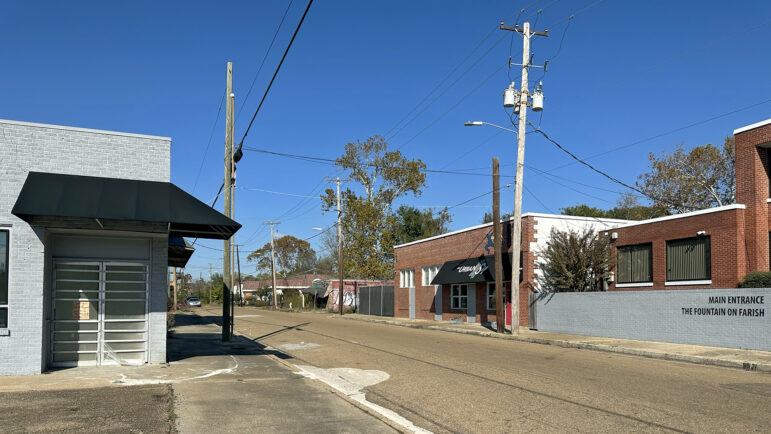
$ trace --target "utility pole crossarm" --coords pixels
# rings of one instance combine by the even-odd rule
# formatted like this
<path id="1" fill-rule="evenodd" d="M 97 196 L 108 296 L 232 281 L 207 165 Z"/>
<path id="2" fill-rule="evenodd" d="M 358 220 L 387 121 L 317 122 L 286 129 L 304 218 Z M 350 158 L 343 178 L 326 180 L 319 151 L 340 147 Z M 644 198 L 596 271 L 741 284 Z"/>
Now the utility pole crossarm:
<path id="1" fill-rule="evenodd" d="M 524 28 L 520 28 L 517 23 L 514 27 L 507 26 L 506 27 L 502 21 L 500 24 L 500 29 L 502 30 L 513 31 L 520 33 L 524 33 Z M 547 37 L 549 36 L 548 32 L 548 28 L 543 31 L 530 31 L 529 34 L 531 35 L 535 35 Z"/>

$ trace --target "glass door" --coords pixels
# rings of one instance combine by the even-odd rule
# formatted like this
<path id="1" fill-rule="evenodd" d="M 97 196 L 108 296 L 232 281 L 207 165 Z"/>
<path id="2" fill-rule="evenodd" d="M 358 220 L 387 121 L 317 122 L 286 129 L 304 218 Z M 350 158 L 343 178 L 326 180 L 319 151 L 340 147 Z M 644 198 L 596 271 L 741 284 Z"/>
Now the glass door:
<path id="1" fill-rule="evenodd" d="M 147 362 L 147 315 L 148 281 L 147 264 L 119 262 L 54 262 L 54 309 L 52 333 L 52 366 L 98 365 L 105 364 L 139 364 Z"/>

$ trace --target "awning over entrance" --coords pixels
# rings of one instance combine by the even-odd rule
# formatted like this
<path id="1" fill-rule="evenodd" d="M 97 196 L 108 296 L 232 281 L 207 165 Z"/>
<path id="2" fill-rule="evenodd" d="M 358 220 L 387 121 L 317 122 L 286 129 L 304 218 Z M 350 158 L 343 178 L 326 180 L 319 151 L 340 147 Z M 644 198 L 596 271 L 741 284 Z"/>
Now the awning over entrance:
<path id="1" fill-rule="evenodd" d="M 445 262 L 431 282 L 431 285 L 460 283 L 481 282 L 495 281 L 494 266 L 494 255 L 488 255 Z M 503 256 L 503 281 L 511 281 L 511 264 L 512 254 L 509 253 Z"/>
<path id="2" fill-rule="evenodd" d="M 184 268 L 194 252 L 195 252 L 195 248 L 182 237 L 169 237 L 168 244 L 168 266 L 173 267 L 179 267 Z"/>
<path id="3" fill-rule="evenodd" d="M 218 212 L 171 183 L 44 173 L 30 171 L 11 213 L 33 225 L 58 228 L 95 229 L 134 231 L 168 232 L 170 237 L 192 237 L 216 239 L 228 239 L 242 226 Z"/>

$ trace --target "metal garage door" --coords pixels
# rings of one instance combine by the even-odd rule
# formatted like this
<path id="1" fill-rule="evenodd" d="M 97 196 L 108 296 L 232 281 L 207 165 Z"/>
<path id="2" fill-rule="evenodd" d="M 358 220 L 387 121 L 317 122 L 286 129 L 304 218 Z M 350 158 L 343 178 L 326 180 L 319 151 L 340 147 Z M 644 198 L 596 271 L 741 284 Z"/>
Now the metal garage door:
<path id="1" fill-rule="evenodd" d="M 116 364 L 139 364 L 147 362 L 147 337 L 148 264 L 132 262 L 64 262 L 54 261 L 54 291 L 51 366 L 66 366 Z"/>

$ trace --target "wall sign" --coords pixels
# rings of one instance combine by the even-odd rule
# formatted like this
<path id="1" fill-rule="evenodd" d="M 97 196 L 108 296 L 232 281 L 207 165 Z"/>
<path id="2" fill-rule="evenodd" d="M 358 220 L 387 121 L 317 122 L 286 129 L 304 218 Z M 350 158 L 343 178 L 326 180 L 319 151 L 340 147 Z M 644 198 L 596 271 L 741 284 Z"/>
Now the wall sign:
<path id="1" fill-rule="evenodd" d="M 717 316 L 759 317 L 765 317 L 765 310 L 764 306 L 765 296 L 761 295 L 737 296 L 722 296 L 708 296 L 706 306 L 681 307 L 682 315 Z"/>

